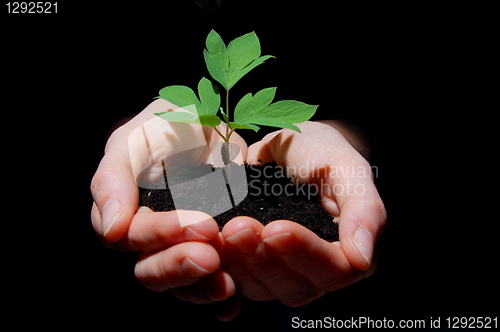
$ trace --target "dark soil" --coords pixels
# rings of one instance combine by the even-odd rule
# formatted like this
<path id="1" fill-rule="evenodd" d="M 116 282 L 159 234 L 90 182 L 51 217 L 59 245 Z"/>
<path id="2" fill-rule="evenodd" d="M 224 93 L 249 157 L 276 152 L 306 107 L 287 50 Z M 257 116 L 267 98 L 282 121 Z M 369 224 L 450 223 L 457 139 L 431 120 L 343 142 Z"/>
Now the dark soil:
<path id="1" fill-rule="evenodd" d="M 338 241 L 338 224 L 334 222 L 332 217 L 323 209 L 319 202 L 316 188 L 308 185 L 293 185 L 283 169 L 274 163 L 269 163 L 261 166 L 247 165 L 239 165 L 231 163 L 231 174 L 239 174 L 245 168 L 247 180 L 237 184 L 226 185 L 226 181 L 204 181 L 201 177 L 215 171 L 210 165 L 194 166 L 173 171 L 169 170 L 168 179 L 165 175 L 166 189 L 154 189 L 165 187 L 164 181 L 159 181 L 148 189 L 142 189 L 141 204 L 149 207 L 155 211 L 170 211 L 176 208 L 169 185 L 173 188 L 176 196 L 182 195 L 182 207 L 176 198 L 177 208 L 182 209 L 203 211 L 213 216 L 222 229 L 223 225 L 236 216 L 247 216 L 257 219 L 264 225 L 272 221 L 281 219 L 294 221 L 306 227 L 328 242 Z M 220 209 L 225 206 L 231 209 L 219 214 Z M 229 188 L 231 195 L 227 194 Z"/>

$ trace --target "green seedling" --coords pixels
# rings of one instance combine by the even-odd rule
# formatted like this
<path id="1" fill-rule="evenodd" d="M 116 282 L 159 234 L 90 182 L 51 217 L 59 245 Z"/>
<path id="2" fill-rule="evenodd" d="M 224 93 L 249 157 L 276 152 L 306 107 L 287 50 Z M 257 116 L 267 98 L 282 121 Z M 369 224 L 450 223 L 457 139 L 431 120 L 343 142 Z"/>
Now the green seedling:
<path id="1" fill-rule="evenodd" d="M 204 57 L 209 73 L 225 90 L 225 109 L 221 107 L 221 99 L 218 87 L 206 78 L 202 78 L 198 85 L 198 97 L 190 87 L 175 85 L 166 87 L 160 90 L 158 98 L 162 98 L 182 108 L 188 112 L 164 112 L 155 114 L 168 121 L 198 124 L 211 127 L 228 143 L 233 132 L 237 129 L 251 129 L 257 132 L 261 126 L 268 126 L 292 129 L 300 133 L 300 129 L 294 124 L 302 123 L 310 119 L 318 107 L 294 100 L 285 100 L 272 103 L 276 92 L 276 88 L 266 88 L 252 95 L 251 93 L 246 94 L 237 104 L 232 115 L 229 106 L 229 94 L 232 87 L 246 74 L 266 60 L 273 57 L 272 55 L 261 56 L 261 49 L 259 40 L 255 32 L 249 33 L 235 39 L 226 46 L 219 34 L 212 30 L 207 37 Z M 226 129 L 224 133 L 217 128 L 223 120 L 226 124 Z M 227 148 L 225 161 L 229 161 Z M 221 118 L 216 114 L 220 113 Z"/>

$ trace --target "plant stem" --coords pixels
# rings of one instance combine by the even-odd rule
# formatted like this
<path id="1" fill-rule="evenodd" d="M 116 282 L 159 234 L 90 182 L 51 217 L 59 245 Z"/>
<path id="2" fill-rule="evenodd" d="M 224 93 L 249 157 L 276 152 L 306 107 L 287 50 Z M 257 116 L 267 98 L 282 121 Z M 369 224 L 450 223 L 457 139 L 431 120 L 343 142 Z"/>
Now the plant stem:
<path id="1" fill-rule="evenodd" d="M 220 137 L 223 138 L 226 143 L 226 137 L 215 127 L 213 127 L 213 128 Z"/>
<path id="2" fill-rule="evenodd" d="M 228 135 L 226 143 L 227 142 L 229 142 L 231 136 L 234 131 L 234 128 L 231 128 L 231 130 Z"/>
<path id="3" fill-rule="evenodd" d="M 233 207 L 234 207 L 234 203 L 230 189 L 229 180 L 230 182 L 232 177 L 231 173 L 230 156 L 230 145 L 229 140 L 231 135 L 234 130 L 232 127 L 230 133 L 229 128 L 230 117 L 229 104 L 229 87 L 226 91 L 226 113 L 228 121 L 226 125 L 226 135 L 224 139 L 225 143 L 224 142 L 224 147 L 225 153 L 222 155 L 224 167 L 227 167 L 227 174 L 224 172 L 226 182 Z"/>
<path id="4" fill-rule="evenodd" d="M 223 144 L 224 146 L 224 153 L 222 153 L 222 157 L 224 165 L 228 165 L 230 161 L 230 154 L 229 150 L 230 146 L 229 141 L 230 137 L 234 131 L 232 127 L 230 132 L 230 129 L 229 123 L 227 123 L 226 125 L 226 131 L 225 136 L 216 128 L 214 126 L 214 129 L 218 135 L 222 137 L 225 143 Z M 226 113 L 228 121 L 229 122 L 229 118 L 230 114 L 229 109 L 229 91 L 227 88 L 226 93 Z M 230 175 L 230 170 L 229 172 L 229 177 Z"/>
<path id="5" fill-rule="evenodd" d="M 229 103 L 229 89 L 227 89 L 226 96 L 226 114 L 228 118 L 228 120 L 230 120 Z M 229 122 L 226 127 L 226 136 L 225 141 L 228 142 L 229 142 Z"/>

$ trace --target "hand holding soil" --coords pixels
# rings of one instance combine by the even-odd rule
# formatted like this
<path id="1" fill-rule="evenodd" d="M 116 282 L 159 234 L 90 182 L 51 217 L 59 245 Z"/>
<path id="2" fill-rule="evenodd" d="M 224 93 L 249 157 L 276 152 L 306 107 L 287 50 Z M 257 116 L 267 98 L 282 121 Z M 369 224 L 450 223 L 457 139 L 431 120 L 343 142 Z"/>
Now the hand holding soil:
<path id="1" fill-rule="evenodd" d="M 191 211 L 154 212 L 145 207 L 139 208 L 139 193 L 136 176 L 150 164 L 156 165 L 168 153 L 175 153 L 176 144 L 186 141 L 177 138 L 188 130 L 191 143 L 215 142 L 218 136 L 209 128 L 183 123 L 175 124 L 184 127 L 183 131 L 165 127 L 159 130 L 158 140 L 149 140 L 149 146 L 142 146 L 144 151 L 131 151 L 130 134 L 144 123 L 152 119 L 155 112 L 168 110 L 171 106 L 165 100 L 157 100 L 132 120 L 113 133 L 108 142 L 105 155 L 93 179 L 92 192 L 95 202 L 92 213 L 93 227 L 109 247 L 138 252 L 140 258 L 136 266 L 136 276 L 145 287 L 158 291 L 170 290 L 177 297 L 196 303 L 213 303 L 219 318 L 227 320 L 235 316 L 239 309 L 237 296 L 231 296 L 238 292 L 254 300 L 267 300 L 278 298 L 281 302 L 293 306 L 303 305 L 328 292 L 344 287 L 372 273 L 374 269 L 373 254 L 376 242 L 382 231 L 386 219 L 384 207 L 374 185 L 369 164 L 349 142 L 334 126 L 334 122 L 323 123 L 307 122 L 299 125 L 302 134 L 287 129 L 272 133 L 246 150 L 246 145 L 236 133 L 231 136 L 231 142 L 238 143 L 249 164 L 274 161 L 288 171 L 294 183 L 316 184 L 320 190 L 321 202 L 326 211 L 339 222 L 339 242 L 328 243 L 308 229 L 294 222 L 280 220 L 264 225 L 253 218 L 242 216 L 230 220 L 219 234 L 219 227 L 213 218 L 201 212 Z M 179 220 L 181 216 L 192 223 L 180 225 Z M 152 181 L 156 171 L 151 167 Z M 200 161 L 205 156 L 193 156 Z M 163 121 L 162 125 L 170 126 L 169 122 Z M 137 153 L 131 160 L 131 153 Z"/>

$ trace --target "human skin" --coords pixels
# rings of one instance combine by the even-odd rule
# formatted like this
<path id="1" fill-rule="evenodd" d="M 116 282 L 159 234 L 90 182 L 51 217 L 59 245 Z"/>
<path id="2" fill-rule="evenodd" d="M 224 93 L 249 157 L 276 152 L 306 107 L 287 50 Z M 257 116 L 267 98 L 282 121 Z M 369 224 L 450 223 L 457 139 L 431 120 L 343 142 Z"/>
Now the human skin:
<path id="1" fill-rule="evenodd" d="M 238 293 L 255 300 L 278 299 L 288 306 L 300 306 L 308 303 L 328 292 L 337 290 L 372 274 L 375 268 L 374 255 L 375 246 L 386 222 L 385 208 L 374 185 L 369 164 L 363 156 L 369 154 L 369 146 L 363 138 L 344 122 L 329 121 L 298 124 L 302 134 L 289 130 L 280 130 L 270 134 L 247 149 L 245 142 L 235 133 L 230 140 L 239 145 L 244 159 L 250 164 L 273 161 L 292 170 L 312 169 L 311 171 L 292 174 L 295 182 L 327 184 L 321 195 L 322 206 L 334 217 L 338 217 L 340 242 L 330 243 L 323 240 L 306 228 L 290 221 L 278 220 L 264 226 L 257 220 L 247 217 L 238 217 L 228 222 L 220 233 L 216 222 L 203 212 L 189 211 L 154 212 L 144 207 L 138 208 L 139 197 L 135 177 L 147 159 L 139 153 L 139 161 L 130 161 L 131 150 L 141 146 L 127 144 L 134 129 L 154 117 L 153 113 L 176 108 L 165 100 L 157 100 L 126 124 L 114 132 L 108 141 L 105 154 L 92 182 L 92 191 L 95 202 L 92 211 L 92 221 L 96 232 L 107 246 L 140 253 L 135 272 L 137 277 L 144 286 L 156 291 L 170 290 L 178 298 L 196 303 L 212 303 L 217 316 L 222 320 L 230 320 L 239 312 Z M 209 128 L 184 124 L 176 131 L 168 124 L 163 124 L 158 140 L 152 139 L 149 147 L 152 159 L 160 160 L 166 154 L 173 153 L 186 140 L 178 133 L 192 131 L 188 138 L 198 144 L 220 141 L 220 137 Z M 331 172 L 314 172 L 318 169 L 327 170 L 333 168 L 340 169 L 356 168 L 367 172 L 338 172 L 333 177 Z M 349 187 L 364 188 L 361 195 L 330 189 Z M 181 219 L 190 221 L 180 224 Z"/>

